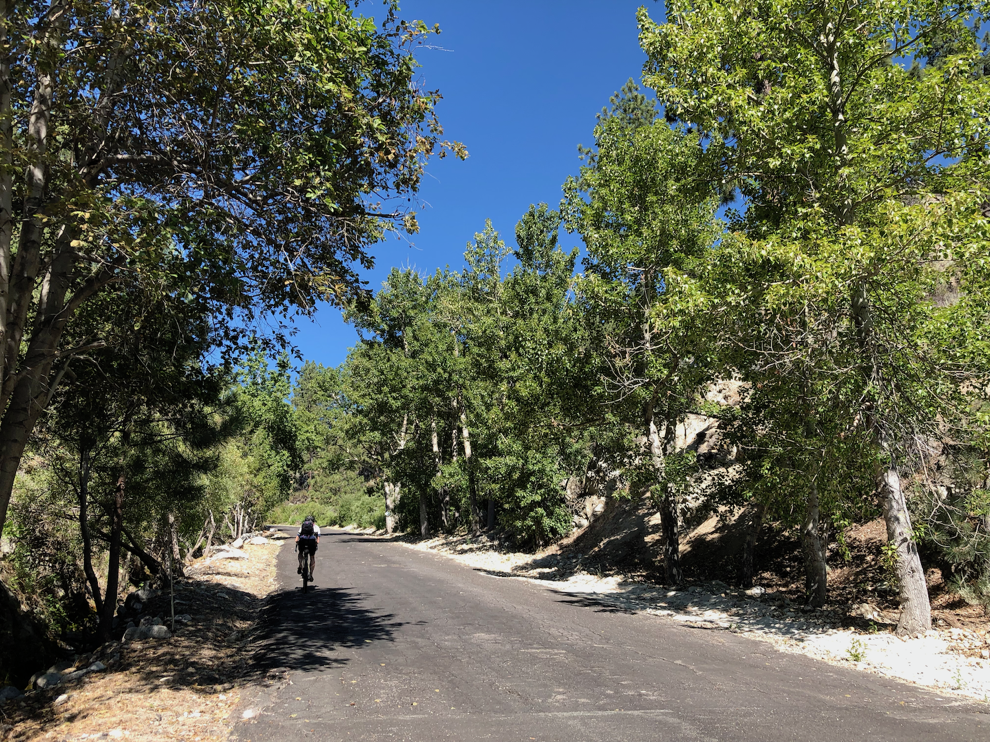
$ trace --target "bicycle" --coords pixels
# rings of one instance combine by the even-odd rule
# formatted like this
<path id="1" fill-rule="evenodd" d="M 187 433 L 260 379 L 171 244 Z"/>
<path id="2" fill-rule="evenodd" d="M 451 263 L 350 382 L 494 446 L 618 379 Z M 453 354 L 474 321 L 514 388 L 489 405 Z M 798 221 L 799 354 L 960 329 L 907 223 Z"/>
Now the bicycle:
<path id="1" fill-rule="evenodd" d="M 306 549 L 302 556 L 301 574 L 303 582 L 303 593 L 307 593 L 309 584 L 312 580 L 312 576 L 310 572 L 310 555 Z M 296 553 L 300 551 L 298 542 L 296 546 Z"/>

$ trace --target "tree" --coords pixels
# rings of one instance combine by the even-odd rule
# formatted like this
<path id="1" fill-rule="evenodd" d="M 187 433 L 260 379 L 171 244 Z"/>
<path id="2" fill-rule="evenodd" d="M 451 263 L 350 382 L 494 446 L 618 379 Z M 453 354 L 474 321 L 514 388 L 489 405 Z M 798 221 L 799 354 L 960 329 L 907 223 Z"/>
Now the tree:
<path id="1" fill-rule="evenodd" d="M 98 635 L 110 639 L 119 583 L 119 569 L 123 551 L 135 555 L 153 576 L 169 579 L 161 562 L 177 562 L 180 574 L 179 525 L 185 507 L 202 497 L 202 479 L 215 465 L 215 448 L 228 434 L 221 396 L 227 378 L 219 371 L 204 371 L 203 359 L 210 342 L 206 321 L 195 315 L 195 308 L 178 299 L 151 297 L 133 286 L 107 288 L 84 306 L 73 330 L 113 337 L 114 350 L 80 358 L 37 428 L 37 439 L 60 488 L 69 492 L 79 529 L 82 569 L 98 618 Z M 108 571 L 102 586 L 93 564 L 97 543 L 105 544 L 108 554 Z"/>
<path id="2" fill-rule="evenodd" d="M 784 291 L 806 286 L 844 300 L 827 307 L 844 321 L 834 321 L 827 373 L 857 401 L 846 428 L 867 431 L 891 547 L 896 549 L 902 608 L 898 632 L 915 633 L 931 626 L 927 592 L 902 484 L 902 463 L 913 438 L 939 435 L 939 419 L 960 409 L 960 378 L 972 378 L 973 369 L 953 365 L 960 351 L 930 344 L 950 315 L 932 299 L 937 286 L 956 272 L 974 298 L 986 296 L 985 221 L 980 208 L 986 202 L 987 80 L 972 73 L 981 53 L 970 30 L 986 10 L 982 3 L 951 3 L 938 0 L 826 4 L 773 0 L 755 5 L 733 2 L 686 3 L 675 0 L 667 5 L 667 23 L 657 25 L 640 10 L 641 43 L 649 58 L 644 78 L 669 113 L 703 137 L 714 179 L 736 187 L 746 206 L 721 245 L 723 259 L 788 264 L 800 278 L 784 285 Z M 910 74 L 910 60 L 924 57 L 947 32 L 961 42 L 930 74 Z M 984 336 L 983 299 L 967 305 L 976 311 L 963 318 L 973 338 Z M 801 327 L 801 316 L 791 313 L 774 320 Z M 726 290 L 744 298 L 750 288 L 736 284 Z M 760 289 L 773 293 L 770 271 Z"/>
<path id="3" fill-rule="evenodd" d="M 295 409 L 290 402 L 291 382 L 289 375 L 290 363 L 287 353 L 282 353 L 276 360 L 275 368 L 270 367 L 264 351 L 259 347 L 244 363 L 238 375 L 240 383 L 234 390 L 235 401 L 241 409 L 246 425 L 245 437 L 238 443 L 243 446 L 250 462 L 249 470 L 251 477 L 247 491 L 242 494 L 239 511 L 251 514 L 250 521 L 262 517 L 277 505 L 287 500 L 292 490 L 294 474 L 302 469 L 303 459 L 299 443 L 299 426 Z M 235 529 L 234 537 L 241 536 L 242 526 L 239 522 Z"/>
<path id="4" fill-rule="evenodd" d="M 635 454 L 628 456 L 629 436 L 620 434 L 612 460 L 630 476 L 632 490 L 651 495 L 661 516 L 664 536 L 664 565 L 668 584 L 680 583 L 678 488 L 684 484 L 685 461 L 670 461 L 676 426 L 695 405 L 713 370 L 707 360 L 707 297 L 701 288 L 698 271 L 717 235 L 714 192 L 697 176 L 703 153 L 697 135 L 671 128 L 631 82 L 612 98 L 611 109 L 602 112 L 595 130 L 595 149 L 583 149 L 587 165 L 565 185 L 568 228 L 581 234 L 589 251 L 579 289 L 592 332 L 602 335 L 605 347 L 605 396 L 600 401 L 625 429 L 635 430 Z"/>
<path id="5" fill-rule="evenodd" d="M 415 86 L 413 49 L 435 29 L 397 19 L 396 0 L 385 2 L 381 21 L 359 16 L 346 0 L 196 0 L 180 3 L 151 0 L 121 4 L 107 0 L 0 0 L 0 395 L 0 525 L 4 522 L 14 477 L 29 435 L 77 349 L 66 345 L 64 335 L 80 308 L 107 286 L 125 279 L 161 284 L 201 305 L 218 337 L 236 345 L 259 312 L 310 311 L 319 298 L 341 303 L 363 293 L 356 270 L 373 264 L 369 249 L 388 230 L 416 231 L 415 219 L 402 202 L 417 190 L 426 160 L 438 149 L 467 156 L 462 147 L 445 143 L 434 110 L 439 94 Z M 94 336 L 87 346 L 107 342 Z"/>

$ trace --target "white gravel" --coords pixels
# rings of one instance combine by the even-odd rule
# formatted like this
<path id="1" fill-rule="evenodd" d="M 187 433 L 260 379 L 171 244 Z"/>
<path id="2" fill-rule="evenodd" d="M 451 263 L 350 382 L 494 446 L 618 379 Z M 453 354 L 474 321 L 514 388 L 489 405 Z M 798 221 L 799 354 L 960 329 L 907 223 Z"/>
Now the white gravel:
<path id="1" fill-rule="evenodd" d="M 719 628 L 773 644 L 781 651 L 804 654 L 829 662 L 930 687 L 945 693 L 990 702 L 990 624 L 983 633 L 955 629 L 930 631 L 923 636 L 901 639 L 891 633 L 892 626 L 876 622 L 877 632 L 861 632 L 839 626 L 839 613 L 826 610 L 809 610 L 790 601 L 784 596 L 755 589 L 751 595 L 718 582 L 676 591 L 619 576 L 601 576 L 582 570 L 580 559 L 551 554 L 538 555 L 498 552 L 465 538 L 437 538 L 404 545 L 410 548 L 439 553 L 501 578 L 525 579 L 567 593 L 589 595 L 602 602 L 631 611 L 666 616 L 689 625 Z"/>

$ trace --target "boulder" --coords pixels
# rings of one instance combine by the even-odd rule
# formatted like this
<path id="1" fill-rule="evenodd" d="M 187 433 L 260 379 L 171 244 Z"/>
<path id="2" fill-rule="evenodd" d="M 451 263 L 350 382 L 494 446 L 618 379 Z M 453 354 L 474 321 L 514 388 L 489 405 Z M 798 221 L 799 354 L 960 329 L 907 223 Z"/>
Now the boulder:
<path id="1" fill-rule="evenodd" d="M 270 542 L 266 537 L 262 536 L 255 536 L 248 540 L 247 544 L 248 543 L 252 545 L 264 545 Z"/>
<path id="2" fill-rule="evenodd" d="M 248 555 L 241 551 L 230 550 L 221 552 L 212 557 L 213 560 L 226 559 L 247 559 Z"/>
<path id="3" fill-rule="evenodd" d="M 162 625 L 155 625 L 148 628 L 149 637 L 153 639 L 160 640 L 170 639 L 172 635 L 168 628 Z"/>
<path id="4" fill-rule="evenodd" d="M 231 547 L 235 549 L 241 549 L 244 544 L 244 538 L 239 538 L 230 544 Z"/>
<path id="5" fill-rule="evenodd" d="M 124 642 L 142 641 L 149 638 L 149 628 L 140 626 L 138 627 L 128 628 L 124 633 L 122 640 Z"/>
<path id="6" fill-rule="evenodd" d="M 55 672 L 49 672 L 40 676 L 34 683 L 35 687 L 39 689 L 45 689 L 57 686 L 62 681 L 62 674 Z"/>
<path id="7" fill-rule="evenodd" d="M 53 703 L 53 706 L 59 706 L 63 705 L 68 702 L 69 698 L 69 694 L 62 694 L 57 697 Z"/>
<path id="8" fill-rule="evenodd" d="M 22 696 L 23 694 L 19 689 L 12 685 L 8 685 L 0 688 L 0 706 L 7 701 Z"/>
<path id="9" fill-rule="evenodd" d="M 189 614 L 179 614 L 174 617 L 174 621 L 178 623 L 192 623 L 192 616 Z"/>
<path id="10" fill-rule="evenodd" d="M 104 671 L 108 668 L 102 662 L 97 661 L 88 667 L 89 672 L 99 672 Z"/>
<path id="11" fill-rule="evenodd" d="M 137 590 L 135 594 L 140 602 L 146 603 L 160 594 L 160 591 L 148 587 Z"/>
<path id="12" fill-rule="evenodd" d="M 90 672 L 89 668 L 85 668 L 67 674 L 62 677 L 62 683 L 73 682 L 81 678 Z"/>
<path id="13" fill-rule="evenodd" d="M 50 667 L 47 671 L 48 674 L 70 672 L 74 670 L 74 661 L 65 660 L 56 663 Z"/>

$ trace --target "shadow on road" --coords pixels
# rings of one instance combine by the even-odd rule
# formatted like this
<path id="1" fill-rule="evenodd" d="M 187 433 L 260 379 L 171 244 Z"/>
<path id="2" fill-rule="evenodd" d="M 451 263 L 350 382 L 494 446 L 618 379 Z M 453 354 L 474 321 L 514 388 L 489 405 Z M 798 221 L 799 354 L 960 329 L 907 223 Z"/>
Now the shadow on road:
<path id="1" fill-rule="evenodd" d="M 559 603 L 570 605 L 583 608 L 590 608 L 603 613 L 615 613 L 634 614 L 639 611 L 631 607 L 622 606 L 599 599 L 590 595 L 576 595 L 555 590 L 551 591 L 562 598 Z"/>
<path id="2" fill-rule="evenodd" d="M 320 588 L 317 573 L 317 584 L 304 595 L 299 585 L 272 596 L 262 614 L 263 635 L 251 663 L 251 675 L 263 676 L 278 668 L 318 672 L 345 664 L 348 660 L 336 656 L 338 649 L 362 647 L 370 643 L 393 640 L 395 631 L 405 623 L 394 621 L 394 615 L 375 612 L 364 607 L 366 595 L 355 591 L 339 588 Z"/>

